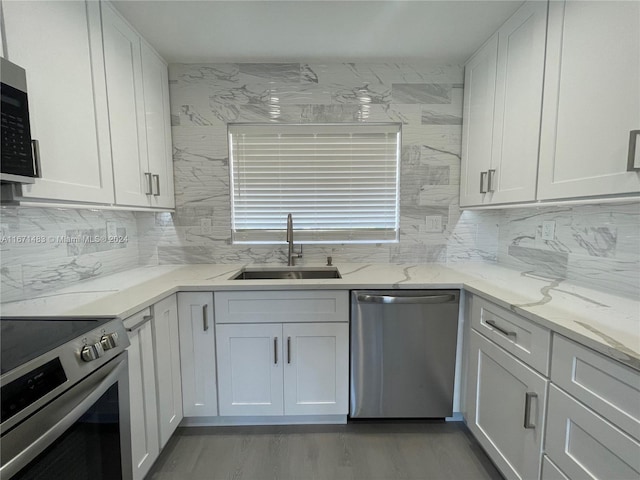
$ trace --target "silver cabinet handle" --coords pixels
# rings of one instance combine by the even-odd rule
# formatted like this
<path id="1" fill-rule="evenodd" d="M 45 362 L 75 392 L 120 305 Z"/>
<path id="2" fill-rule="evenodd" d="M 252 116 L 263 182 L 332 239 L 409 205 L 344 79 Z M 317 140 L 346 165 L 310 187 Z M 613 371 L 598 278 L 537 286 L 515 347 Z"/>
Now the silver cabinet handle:
<path id="1" fill-rule="evenodd" d="M 397 296 L 381 295 L 359 294 L 358 293 L 357 298 L 358 302 L 367 303 L 398 304 L 431 304 L 446 303 L 455 300 L 455 295 L 451 294 L 443 295 L 421 296 Z"/>
<path id="2" fill-rule="evenodd" d="M 276 337 L 274 337 L 274 364 L 278 365 L 278 338 Z"/>
<path id="3" fill-rule="evenodd" d="M 485 182 L 487 178 L 488 174 L 488 172 L 484 171 L 480 173 L 480 193 L 487 193 L 487 188 L 485 188 Z"/>
<path id="4" fill-rule="evenodd" d="M 40 155 L 39 142 L 36 138 L 31 140 L 32 154 L 32 161 L 34 172 L 36 177 L 41 178 L 41 168 Z"/>
<path id="5" fill-rule="evenodd" d="M 494 192 L 494 179 L 496 171 L 495 169 L 489 169 L 488 172 L 488 181 L 487 192 Z"/>
<path id="6" fill-rule="evenodd" d="M 640 136 L 640 130 L 630 130 L 629 149 L 628 158 L 627 171 L 631 172 L 634 171 L 640 171 L 640 156 L 637 149 L 638 145 L 640 142 L 638 139 Z"/>
<path id="7" fill-rule="evenodd" d="M 209 327 L 208 320 L 208 304 L 204 304 L 202 308 L 203 326 L 203 331 L 208 331 Z"/>
<path id="8" fill-rule="evenodd" d="M 157 174 L 153 174 L 152 177 L 154 181 L 155 189 L 154 193 L 153 191 L 153 196 L 160 196 L 160 188 L 159 175 Z"/>
<path id="9" fill-rule="evenodd" d="M 145 194 L 148 195 L 152 195 L 153 192 L 152 187 L 152 174 L 149 172 L 145 172 L 144 175 L 145 175 L 146 183 L 146 190 Z"/>
<path id="10" fill-rule="evenodd" d="M 494 329 L 506 336 L 510 338 L 512 337 L 515 340 L 517 336 L 516 332 L 506 330 L 502 327 L 498 326 L 494 320 L 486 320 L 485 323 L 492 327 Z"/>
<path id="11" fill-rule="evenodd" d="M 291 337 L 287 337 L 287 363 L 290 364 L 291 364 Z"/>
<path id="12" fill-rule="evenodd" d="M 534 392 L 526 392 L 525 397 L 525 401 L 524 424 L 524 429 L 533 429 L 537 426 L 531 422 L 531 407 L 532 399 L 537 399 L 538 395 Z"/>
<path id="13" fill-rule="evenodd" d="M 125 329 L 129 332 L 132 332 L 138 329 L 146 323 L 154 318 L 152 315 L 145 315 L 140 321 L 133 326 Z"/>

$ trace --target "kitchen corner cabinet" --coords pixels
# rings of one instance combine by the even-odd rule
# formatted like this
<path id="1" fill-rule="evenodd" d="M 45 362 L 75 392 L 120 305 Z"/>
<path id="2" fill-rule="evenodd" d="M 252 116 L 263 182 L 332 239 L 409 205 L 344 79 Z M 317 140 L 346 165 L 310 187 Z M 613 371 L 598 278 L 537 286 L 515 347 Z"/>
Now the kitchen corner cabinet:
<path id="1" fill-rule="evenodd" d="M 178 294 L 178 309 L 183 405 L 184 417 L 218 416 L 217 395 L 216 362 L 216 346 L 214 324 L 213 294 L 209 292 L 184 292 Z"/>
<path id="2" fill-rule="evenodd" d="M 8 59 L 26 69 L 32 137 L 39 142 L 42 176 L 35 184 L 22 186 L 23 199 L 35 201 L 44 200 L 110 204 L 114 201 L 112 168 L 101 27 L 100 4 L 94 1 L 48 1 L 44 2 L 2 1 Z"/>
<path id="3" fill-rule="evenodd" d="M 159 455 L 159 440 L 153 342 L 152 319 L 149 308 L 145 310 L 125 320 L 124 324 L 128 332 L 130 343 L 128 350 L 130 397 L 131 445 L 132 453 L 132 470 L 133 480 L 139 480 L 143 479 Z"/>
<path id="4" fill-rule="evenodd" d="M 180 360 L 177 299 L 176 295 L 172 295 L 154 304 L 153 309 L 153 338 L 156 382 L 159 437 L 159 447 L 163 448 L 183 418 L 182 391 L 180 367 Z"/>
<path id="5" fill-rule="evenodd" d="M 464 118 L 461 175 L 461 206 L 496 204 L 531 201 L 535 199 L 539 135 L 544 67 L 547 6 L 546 2 L 532 1 L 524 4 L 469 61 L 465 67 L 465 93 L 463 111 Z"/>
<path id="6" fill-rule="evenodd" d="M 571 1 L 551 1 L 549 9 L 547 51 L 540 147 L 540 162 L 538 182 L 538 200 L 634 193 L 640 193 L 640 171 L 627 171 L 631 131 L 640 129 L 640 3 L 636 1 L 622 2 L 597 1 L 593 2 Z M 640 149 L 640 140 L 635 147 Z"/>
<path id="7" fill-rule="evenodd" d="M 169 103 L 167 66 L 110 4 L 102 2 L 105 65 L 115 188 L 116 204 L 143 207 L 174 207 L 174 194 L 169 117 Z"/>

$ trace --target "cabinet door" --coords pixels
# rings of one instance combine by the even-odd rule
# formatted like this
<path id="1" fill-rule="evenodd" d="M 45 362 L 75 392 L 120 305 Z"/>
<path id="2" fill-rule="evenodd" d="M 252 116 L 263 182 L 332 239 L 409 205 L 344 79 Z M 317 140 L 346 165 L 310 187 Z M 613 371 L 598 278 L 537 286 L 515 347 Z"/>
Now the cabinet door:
<path id="1" fill-rule="evenodd" d="M 490 170 L 492 151 L 492 137 L 494 118 L 494 106 L 496 79 L 496 71 L 498 44 L 498 36 L 494 35 L 472 58 L 465 66 L 465 83 L 463 109 L 462 153 L 460 203 L 461 206 L 479 205 L 483 203 L 486 194 L 482 192 L 487 189 L 481 186 L 481 173 Z"/>
<path id="2" fill-rule="evenodd" d="M 26 69 L 32 137 L 39 141 L 42 176 L 35 184 L 22 186 L 23 196 L 34 199 L 102 203 L 112 203 L 114 198 L 100 16 L 99 3 L 92 1 L 9 1 L 2 4 L 4 18 L 8 59 Z"/>
<path id="3" fill-rule="evenodd" d="M 348 341 L 349 335 L 347 323 L 313 323 L 308 324 L 283 324 L 284 370 L 284 415 L 348 414 L 348 379 L 349 363 L 348 354 L 349 350 Z"/>
<path id="4" fill-rule="evenodd" d="M 174 195 L 173 169 L 171 141 L 168 78 L 167 64 L 145 43 L 141 42 L 145 113 L 149 171 L 152 175 L 152 187 L 151 206 L 158 207 L 173 208 L 175 204 Z"/>
<path id="5" fill-rule="evenodd" d="M 203 416 L 217 416 L 216 364 L 215 341 L 213 314 L 213 294 L 209 292 L 190 293 L 178 293 L 178 311 L 183 404 L 183 412 L 185 417 Z"/>
<path id="6" fill-rule="evenodd" d="M 177 303 L 176 295 L 173 295 L 153 305 L 153 314 L 154 352 L 156 376 L 159 432 L 160 448 L 164 446 L 175 430 L 183 417 L 181 377 L 180 370 L 180 360 Z"/>
<path id="7" fill-rule="evenodd" d="M 525 3 L 498 31 L 498 54 L 492 155 L 489 185 L 489 203 L 501 203 L 531 201 L 535 200 L 539 142 L 545 50 L 547 2 L 534 1 Z"/>
<path id="8" fill-rule="evenodd" d="M 242 324 L 236 325 L 226 324 L 216 326 L 218 361 L 220 415 L 232 416 L 239 415 L 283 415 L 283 371 L 282 324 Z"/>
<path id="9" fill-rule="evenodd" d="M 158 456 L 159 452 L 158 430 L 154 360 L 153 349 L 152 327 L 150 321 L 128 334 L 131 345 L 128 349 L 129 367 L 130 399 L 131 440 L 133 471 L 133 480 L 143 479 Z"/>
<path id="10" fill-rule="evenodd" d="M 102 2 L 105 66 L 106 72 L 111 140 L 116 203 L 120 205 L 149 206 L 149 199 L 151 195 L 151 177 L 148 169 L 144 107 L 140 37 L 120 16 L 109 4 Z"/>
<path id="11" fill-rule="evenodd" d="M 507 479 L 539 479 L 541 457 L 547 381 L 533 370 L 472 329 L 471 334 L 467 395 L 468 427 Z"/>
<path id="12" fill-rule="evenodd" d="M 551 199 L 615 194 L 636 193 L 640 191 L 640 172 L 627 172 L 628 153 L 630 130 L 640 130 L 640 2 L 580 1 L 550 1 L 538 187 L 538 199 Z"/>
<path id="13" fill-rule="evenodd" d="M 556 465 L 572 479 L 584 478 L 605 480 L 618 479 L 640 479 L 640 443 L 552 384 L 550 388 L 545 452 Z"/>

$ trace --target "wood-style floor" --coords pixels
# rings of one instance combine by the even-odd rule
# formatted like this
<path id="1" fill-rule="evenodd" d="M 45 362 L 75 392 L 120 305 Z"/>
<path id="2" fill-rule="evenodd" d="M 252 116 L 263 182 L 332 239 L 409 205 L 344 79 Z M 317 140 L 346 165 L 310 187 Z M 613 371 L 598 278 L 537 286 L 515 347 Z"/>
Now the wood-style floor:
<path id="1" fill-rule="evenodd" d="M 462 480 L 503 479 L 462 422 L 390 422 L 358 423 L 334 426 L 320 425 L 302 426 L 218 427 L 179 428 L 166 446 L 147 478 L 153 480 L 356 480 L 394 480 L 441 479 Z"/>

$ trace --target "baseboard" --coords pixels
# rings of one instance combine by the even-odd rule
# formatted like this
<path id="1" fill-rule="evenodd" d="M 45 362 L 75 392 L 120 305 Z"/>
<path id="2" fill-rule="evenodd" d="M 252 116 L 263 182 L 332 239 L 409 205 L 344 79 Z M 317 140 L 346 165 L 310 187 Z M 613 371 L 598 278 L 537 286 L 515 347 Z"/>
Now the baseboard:
<path id="1" fill-rule="evenodd" d="M 185 417 L 180 424 L 181 427 L 208 426 L 229 426 L 268 425 L 297 425 L 320 424 L 347 424 L 347 415 L 311 415 L 309 416 L 239 416 L 195 417 Z"/>

